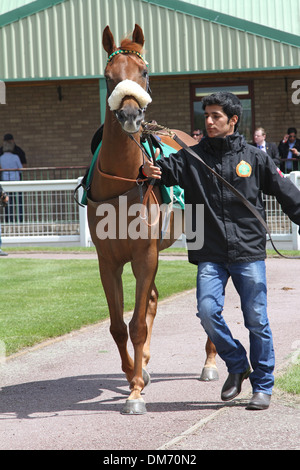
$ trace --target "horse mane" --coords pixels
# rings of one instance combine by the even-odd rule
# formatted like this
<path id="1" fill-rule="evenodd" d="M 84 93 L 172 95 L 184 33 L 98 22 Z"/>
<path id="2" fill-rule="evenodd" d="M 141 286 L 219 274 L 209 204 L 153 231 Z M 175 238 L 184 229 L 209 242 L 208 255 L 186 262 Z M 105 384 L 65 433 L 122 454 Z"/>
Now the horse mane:
<path id="1" fill-rule="evenodd" d="M 126 38 L 121 41 L 121 45 L 119 49 L 123 49 L 135 51 L 140 53 L 141 55 L 144 51 L 143 47 L 142 45 L 132 41 L 131 39 L 127 38 Z"/>

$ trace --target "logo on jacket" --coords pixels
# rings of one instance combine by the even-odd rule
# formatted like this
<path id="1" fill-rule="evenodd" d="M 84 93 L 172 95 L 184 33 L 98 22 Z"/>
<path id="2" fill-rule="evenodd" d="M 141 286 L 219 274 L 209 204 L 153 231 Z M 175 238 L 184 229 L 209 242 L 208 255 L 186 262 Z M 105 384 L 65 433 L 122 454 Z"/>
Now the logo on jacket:
<path id="1" fill-rule="evenodd" d="M 250 176 L 252 172 L 252 168 L 250 164 L 243 160 L 237 165 L 236 170 L 236 172 L 238 176 L 243 177 L 248 177 Z"/>

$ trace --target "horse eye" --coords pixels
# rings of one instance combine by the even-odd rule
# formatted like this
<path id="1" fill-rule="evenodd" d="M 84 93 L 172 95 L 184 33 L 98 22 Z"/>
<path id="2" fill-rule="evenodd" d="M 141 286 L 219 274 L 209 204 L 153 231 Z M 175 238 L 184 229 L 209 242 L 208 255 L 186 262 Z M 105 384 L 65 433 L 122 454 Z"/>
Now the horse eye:
<path id="1" fill-rule="evenodd" d="M 142 73 L 143 78 L 147 78 L 148 74 L 148 70 L 146 69 L 144 69 Z"/>

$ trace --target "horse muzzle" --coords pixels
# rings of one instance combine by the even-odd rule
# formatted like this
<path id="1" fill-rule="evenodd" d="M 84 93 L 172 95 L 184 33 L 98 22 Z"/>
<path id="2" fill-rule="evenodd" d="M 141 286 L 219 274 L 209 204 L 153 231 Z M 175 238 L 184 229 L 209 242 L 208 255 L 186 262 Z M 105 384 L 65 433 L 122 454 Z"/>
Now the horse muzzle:
<path id="1" fill-rule="evenodd" d="M 148 92 L 141 87 L 138 83 L 127 79 L 120 82 L 115 88 L 107 100 L 111 111 L 114 111 L 117 118 L 125 131 L 129 133 L 134 133 L 138 132 L 146 110 L 147 106 L 152 100 Z"/>
<path id="2" fill-rule="evenodd" d="M 127 104 L 119 110 L 114 112 L 124 131 L 131 134 L 139 131 L 141 124 L 144 119 L 145 114 L 144 109 L 130 105 L 131 104 Z"/>

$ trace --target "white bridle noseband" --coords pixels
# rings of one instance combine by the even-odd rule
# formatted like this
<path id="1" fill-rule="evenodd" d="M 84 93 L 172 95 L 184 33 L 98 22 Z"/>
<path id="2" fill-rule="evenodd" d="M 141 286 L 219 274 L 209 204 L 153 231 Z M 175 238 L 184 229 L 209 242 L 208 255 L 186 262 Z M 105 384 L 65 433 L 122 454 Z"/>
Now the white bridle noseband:
<path id="1" fill-rule="evenodd" d="M 122 101 L 125 96 L 133 96 L 137 101 L 142 109 L 146 109 L 147 106 L 152 100 L 149 94 L 137 83 L 131 80 L 125 79 L 119 83 L 112 92 L 108 99 L 108 103 L 111 111 L 115 111 L 119 109 Z"/>

